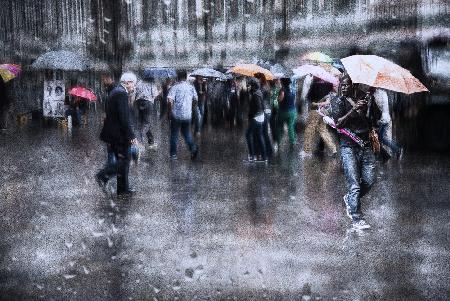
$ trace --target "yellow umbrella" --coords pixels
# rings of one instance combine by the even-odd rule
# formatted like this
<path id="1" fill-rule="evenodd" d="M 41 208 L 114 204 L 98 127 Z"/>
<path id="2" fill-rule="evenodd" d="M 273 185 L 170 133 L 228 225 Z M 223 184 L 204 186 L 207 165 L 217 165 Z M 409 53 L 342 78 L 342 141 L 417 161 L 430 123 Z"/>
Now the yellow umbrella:
<path id="1" fill-rule="evenodd" d="M 301 60 L 305 61 L 322 62 L 326 63 L 330 63 L 334 60 L 331 57 L 321 52 L 311 52 L 306 54 L 301 57 Z"/>
<path id="2" fill-rule="evenodd" d="M 264 74 L 267 80 L 272 80 L 276 77 L 270 71 L 255 64 L 240 64 L 231 68 L 226 72 L 229 73 L 233 73 L 242 75 L 246 76 L 250 76 L 252 77 L 256 75 L 254 74 L 260 73 Z"/>
<path id="3" fill-rule="evenodd" d="M 416 78 L 407 70 L 396 64 L 388 60 L 378 56 L 372 55 L 354 55 L 341 59 L 341 60 L 347 72 L 354 83 L 360 83 L 375 87 L 408 94 L 419 92 L 428 91 L 428 89 Z"/>

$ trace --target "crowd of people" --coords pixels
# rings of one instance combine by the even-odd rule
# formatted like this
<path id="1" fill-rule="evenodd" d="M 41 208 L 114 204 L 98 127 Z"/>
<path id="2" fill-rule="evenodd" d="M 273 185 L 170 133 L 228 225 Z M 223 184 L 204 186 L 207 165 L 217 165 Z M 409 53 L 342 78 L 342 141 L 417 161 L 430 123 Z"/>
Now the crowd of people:
<path id="1" fill-rule="evenodd" d="M 202 135 L 203 126 L 209 122 L 215 127 L 242 128 L 246 125 L 245 136 L 248 153 L 243 163 L 250 164 L 266 163 L 279 152 L 286 125 L 289 139 L 289 147 L 293 150 L 297 142 L 298 123 L 304 126 L 303 158 L 311 157 L 321 142 L 331 158 L 338 158 L 339 152 L 347 185 L 347 194 L 343 197 L 347 214 L 356 228 L 365 229 L 370 227 L 363 217 L 361 210 L 361 199 L 370 189 L 374 182 L 376 156 L 384 150 L 385 156 L 395 156 L 400 160 L 404 149 L 392 139 L 392 122 L 389 112 L 389 101 L 386 91 L 371 87 L 353 83 L 347 74 L 342 74 L 338 87 L 311 76 L 300 81 L 286 77 L 268 81 L 263 73 L 257 73 L 252 77 L 235 76 L 225 80 L 196 76 L 194 81 L 188 80 L 187 70 L 177 70 L 177 81 L 168 78 L 157 83 L 154 78 L 146 78 L 138 82 L 136 75 L 130 72 L 123 73 L 116 87 L 111 74 L 103 74 L 102 79 L 106 94 L 104 105 L 106 115 L 100 137 L 107 145 L 107 161 L 104 168 L 97 173 L 97 181 L 103 189 L 112 177 L 117 176 L 117 195 L 130 195 L 134 192 L 129 184 L 128 176 L 131 158 L 137 159 L 142 145 L 148 144 L 150 148 L 157 148 L 157 143 L 152 132 L 149 115 L 156 105 L 161 118 L 167 117 L 170 122 L 170 143 L 169 156 L 171 160 L 177 160 L 177 146 L 180 131 L 194 161 L 200 150 L 193 137 Z"/>

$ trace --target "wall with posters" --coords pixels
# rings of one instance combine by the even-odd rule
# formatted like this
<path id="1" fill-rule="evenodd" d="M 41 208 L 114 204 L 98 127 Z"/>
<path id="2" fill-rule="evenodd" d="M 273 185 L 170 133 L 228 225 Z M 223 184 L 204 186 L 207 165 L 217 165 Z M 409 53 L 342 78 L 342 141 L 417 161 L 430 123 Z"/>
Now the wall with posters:
<path id="1" fill-rule="evenodd" d="M 44 86 L 43 109 L 43 115 L 46 117 L 64 117 L 65 113 L 65 106 L 64 102 L 65 98 L 65 84 L 63 80 L 54 80 L 52 81 L 44 81 Z"/>

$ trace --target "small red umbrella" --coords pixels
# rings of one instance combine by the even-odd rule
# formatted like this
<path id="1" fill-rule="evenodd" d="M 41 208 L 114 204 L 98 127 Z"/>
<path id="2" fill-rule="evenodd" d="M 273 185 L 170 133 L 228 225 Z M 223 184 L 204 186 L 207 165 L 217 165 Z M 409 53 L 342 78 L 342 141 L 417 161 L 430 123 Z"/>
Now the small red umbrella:
<path id="1" fill-rule="evenodd" d="M 79 86 L 78 86 L 70 89 L 69 94 L 75 96 L 86 99 L 90 101 L 96 101 L 97 99 L 96 95 L 90 90 L 86 88 Z"/>

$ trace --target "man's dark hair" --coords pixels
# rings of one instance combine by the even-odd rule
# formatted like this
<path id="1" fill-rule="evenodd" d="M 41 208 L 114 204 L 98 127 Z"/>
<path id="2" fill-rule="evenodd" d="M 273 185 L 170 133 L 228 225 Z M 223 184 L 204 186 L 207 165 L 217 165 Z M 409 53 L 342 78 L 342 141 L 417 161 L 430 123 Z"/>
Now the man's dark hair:
<path id="1" fill-rule="evenodd" d="M 280 81 L 282 85 L 282 86 L 286 87 L 290 87 L 289 86 L 291 83 L 291 79 L 289 78 L 281 78 Z"/>
<path id="2" fill-rule="evenodd" d="M 177 72 L 177 76 L 178 80 L 186 80 L 187 78 L 187 71 L 184 69 L 178 69 Z"/>

